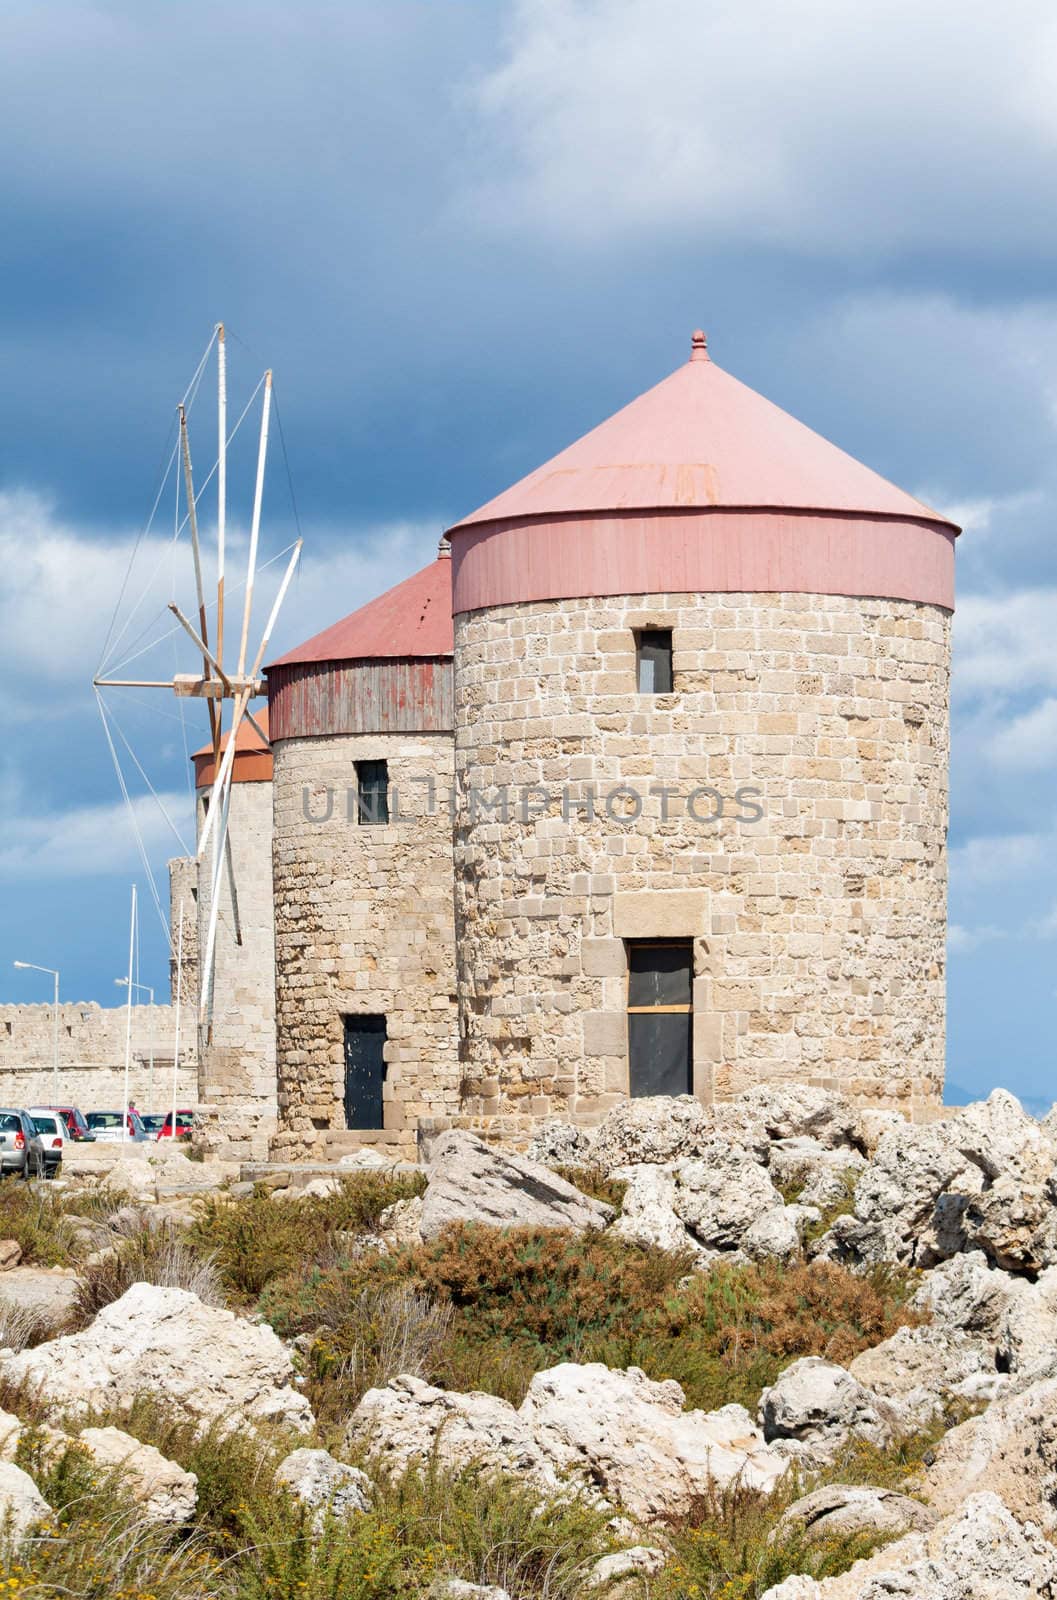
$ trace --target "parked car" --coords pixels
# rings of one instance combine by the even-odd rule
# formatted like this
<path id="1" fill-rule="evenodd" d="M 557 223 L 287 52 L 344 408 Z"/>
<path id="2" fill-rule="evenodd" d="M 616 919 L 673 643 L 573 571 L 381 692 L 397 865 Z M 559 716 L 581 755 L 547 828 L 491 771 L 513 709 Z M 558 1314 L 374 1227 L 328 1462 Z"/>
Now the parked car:
<path id="1" fill-rule="evenodd" d="M 194 1113 L 191 1109 L 178 1110 L 176 1112 L 176 1129 L 175 1138 L 180 1139 L 190 1139 L 193 1129 Z M 162 1126 L 157 1136 L 160 1139 L 173 1137 L 173 1113 L 169 1112 L 165 1115 Z"/>
<path id="2" fill-rule="evenodd" d="M 63 1126 L 57 1113 L 47 1108 L 33 1108 L 23 1113 L 26 1138 L 26 1157 L 24 1167 L 24 1177 L 53 1178 L 61 1164 L 64 1148 Z"/>
<path id="3" fill-rule="evenodd" d="M 160 1135 L 161 1130 L 166 1120 L 165 1113 L 139 1113 L 140 1119 L 149 1138 L 156 1140 Z"/>
<path id="4" fill-rule="evenodd" d="M 64 1124 L 65 1136 L 75 1142 L 95 1140 L 95 1134 L 90 1128 L 83 1112 L 77 1107 L 60 1105 L 47 1107 L 48 1110 L 56 1113 Z"/>
<path id="5" fill-rule="evenodd" d="M 0 1109 L 0 1174 L 16 1173 L 21 1174 L 25 1171 L 27 1141 L 23 1113 L 15 1109 Z"/>
<path id="6" fill-rule="evenodd" d="M 122 1142 L 122 1111 L 92 1111 L 87 1114 L 87 1122 L 96 1139 L 103 1142 Z M 130 1109 L 127 1114 L 127 1129 L 126 1136 L 129 1140 L 142 1142 L 148 1138 L 138 1113 Z"/>

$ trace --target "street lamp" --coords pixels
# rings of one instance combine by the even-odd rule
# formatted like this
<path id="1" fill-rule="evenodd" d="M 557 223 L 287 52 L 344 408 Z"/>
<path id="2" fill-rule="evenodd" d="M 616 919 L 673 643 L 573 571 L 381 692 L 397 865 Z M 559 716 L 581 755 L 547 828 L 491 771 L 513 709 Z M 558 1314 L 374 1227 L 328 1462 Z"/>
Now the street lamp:
<path id="1" fill-rule="evenodd" d="M 154 1105 L 153 1092 L 154 1059 L 153 1050 L 153 1009 L 155 1001 L 155 991 L 153 987 L 136 982 L 131 983 L 127 977 L 120 977 L 113 980 L 116 986 L 134 990 L 141 990 L 148 993 L 151 1012 L 149 1027 L 149 1080 L 148 1099 L 152 1109 Z"/>
<path id="2" fill-rule="evenodd" d="M 15 968 L 22 970 L 36 970 L 52 975 L 54 982 L 53 1023 L 53 1099 L 56 1105 L 59 1101 L 59 988 L 59 971 L 17 960 L 13 962 Z"/>

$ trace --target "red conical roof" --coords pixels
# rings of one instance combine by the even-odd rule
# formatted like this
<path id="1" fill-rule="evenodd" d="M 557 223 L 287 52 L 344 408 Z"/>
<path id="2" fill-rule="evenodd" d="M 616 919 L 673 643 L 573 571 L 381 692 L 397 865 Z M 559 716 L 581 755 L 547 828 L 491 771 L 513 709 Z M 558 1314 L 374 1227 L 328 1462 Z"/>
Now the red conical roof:
<path id="1" fill-rule="evenodd" d="M 232 767 L 232 779 L 236 782 L 270 781 L 273 774 L 273 758 L 270 746 L 262 742 L 258 733 L 245 716 L 240 723 L 236 737 L 236 752 Z M 192 754 L 196 772 L 196 787 L 201 788 L 211 785 L 214 779 L 213 746 L 209 741 Z M 269 716 L 267 707 L 251 705 L 253 716 L 266 736 L 269 731 Z M 227 747 L 230 737 L 230 729 L 222 734 L 220 745 L 221 755 Z"/>
<path id="2" fill-rule="evenodd" d="M 451 561 L 446 551 L 431 564 L 273 662 L 266 671 L 278 666 L 394 657 L 411 658 L 450 656 L 453 652 L 453 628 L 451 598 Z"/>
<path id="3" fill-rule="evenodd" d="M 572 514 L 717 508 L 844 513 L 926 520 L 951 528 L 950 521 L 908 495 L 711 362 L 703 334 L 694 333 L 691 358 L 675 372 L 508 489 L 454 526 L 460 529 L 491 522 Z"/>

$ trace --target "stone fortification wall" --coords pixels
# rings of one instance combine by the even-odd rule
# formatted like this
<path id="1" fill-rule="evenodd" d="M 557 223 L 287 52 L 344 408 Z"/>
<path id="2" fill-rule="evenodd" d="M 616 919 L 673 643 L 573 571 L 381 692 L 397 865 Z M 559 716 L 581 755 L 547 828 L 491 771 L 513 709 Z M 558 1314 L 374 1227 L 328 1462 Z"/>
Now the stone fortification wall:
<path id="1" fill-rule="evenodd" d="M 126 1022 L 125 1007 L 103 1008 L 94 1003 L 59 1005 L 59 1102 L 77 1104 L 84 1110 L 118 1108 L 123 1101 Z M 0 1101 L 4 1104 L 48 1104 L 53 1102 L 53 1008 L 46 1005 L 0 1005 Z M 133 1006 L 131 1096 L 142 1111 L 165 1111 L 171 1104 L 175 1016 L 169 1006 Z M 197 1105 L 197 1063 L 194 1010 L 182 1013 L 178 1094 L 181 1106 Z M 150 1062 L 153 1041 L 154 1091 L 152 1100 Z"/>

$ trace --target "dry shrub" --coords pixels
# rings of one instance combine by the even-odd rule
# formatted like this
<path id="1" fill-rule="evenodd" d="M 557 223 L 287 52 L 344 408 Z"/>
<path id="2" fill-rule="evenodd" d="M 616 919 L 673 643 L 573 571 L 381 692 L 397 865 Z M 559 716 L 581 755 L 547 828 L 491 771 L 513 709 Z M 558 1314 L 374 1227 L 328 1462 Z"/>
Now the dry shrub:
<path id="1" fill-rule="evenodd" d="M 224 1305 L 225 1297 L 219 1274 L 210 1255 L 201 1253 L 168 1218 L 157 1224 L 144 1212 L 132 1211 L 112 1221 L 101 1248 L 81 1267 L 74 1310 L 76 1326 L 86 1327 L 105 1306 L 120 1298 L 135 1282 L 146 1282 L 161 1287 L 186 1289 L 208 1305 Z"/>
<path id="2" fill-rule="evenodd" d="M 363 1288 L 349 1302 L 323 1310 L 324 1320 L 310 1349 L 308 1396 L 321 1423 L 344 1421 L 368 1389 L 383 1386 L 401 1373 L 425 1377 L 436 1371 L 453 1319 L 453 1310 L 405 1286 Z"/>
<path id="3" fill-rule="evenodd" d="M 53 1315 L 40 1307 L 0 1297 L 0 1349 L 19 1351 L 35 1346 L 52 1338 L 64 1330 L 57 1326 Z"/>

